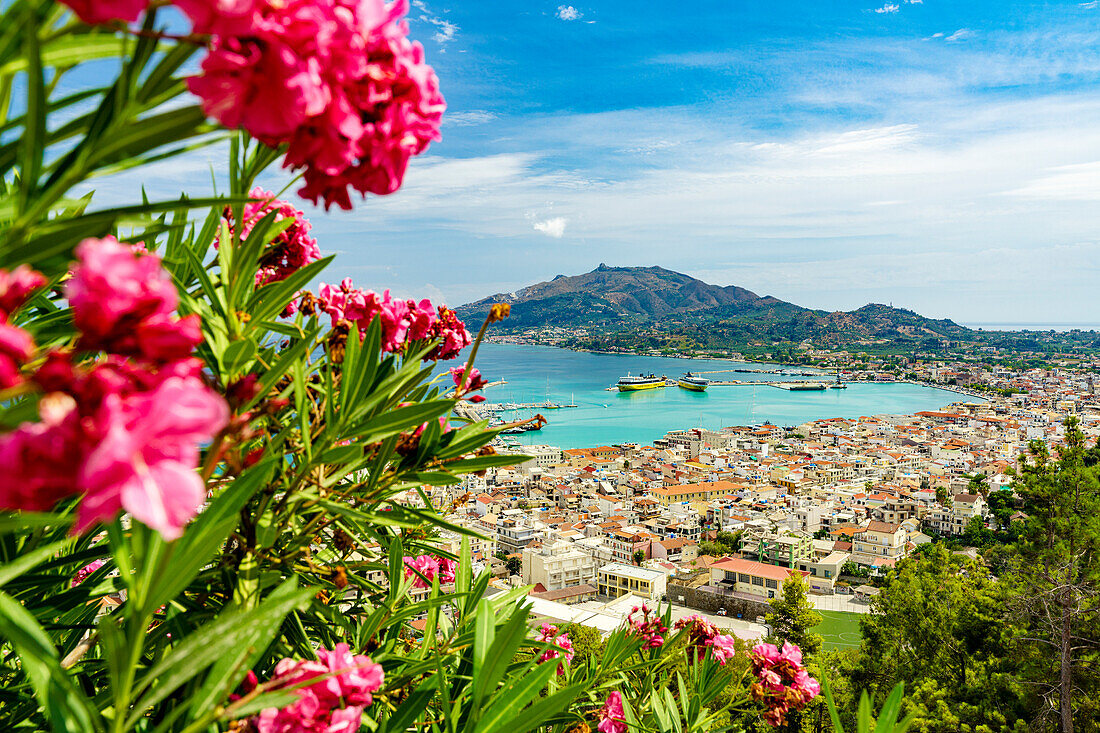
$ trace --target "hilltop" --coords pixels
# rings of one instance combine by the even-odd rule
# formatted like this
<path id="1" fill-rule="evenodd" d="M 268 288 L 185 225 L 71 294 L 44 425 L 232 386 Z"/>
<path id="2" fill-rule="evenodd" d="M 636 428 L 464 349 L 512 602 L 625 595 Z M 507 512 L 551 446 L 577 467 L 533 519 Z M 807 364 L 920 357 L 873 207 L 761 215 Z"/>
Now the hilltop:
<path id="1" fill-rule="evenodd" d="M 648 338 L 666 347 L 670 337 L 684 347 L 737 347 L 759 342 L 763 344 L 811 342 L 820 347 L 841 347 L 856 343 L 902 343 L 932 348 L 945 341 L 972 339 L 976 333 L 947 319 L 929 319 L 912 311 L 879 304 L 868 304 L 856 310 L 831 312 L 808 308 L 735 286 L 718 286 L 660 267 L 612 267 L 602 264 L 593 271 L 575 276 L 560 275 L 551 280 L 531 285 L 512 293 L 500 293 L 458 308 L 459 315 L 473 322 L 480 320 L 494 302 L 509 302 L 513 312 L 501 331 L 514 332 L 551 327 L 589 330 L 606 342 L 617 343 Z"/>

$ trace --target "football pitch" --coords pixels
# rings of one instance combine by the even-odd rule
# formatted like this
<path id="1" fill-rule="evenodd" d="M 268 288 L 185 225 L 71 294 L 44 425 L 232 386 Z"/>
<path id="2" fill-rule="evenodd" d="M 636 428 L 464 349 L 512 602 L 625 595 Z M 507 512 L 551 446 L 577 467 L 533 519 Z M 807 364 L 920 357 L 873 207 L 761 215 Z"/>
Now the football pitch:
<path id="1" fill-rule="evenodd" d="M 812 629 L 823 638 L 823 649 L 855 648 L 859 645 L 861 638 L 859 623 L 859 614 L 839 611 L 817 611 L 823 618 L 822 623 Z"/>

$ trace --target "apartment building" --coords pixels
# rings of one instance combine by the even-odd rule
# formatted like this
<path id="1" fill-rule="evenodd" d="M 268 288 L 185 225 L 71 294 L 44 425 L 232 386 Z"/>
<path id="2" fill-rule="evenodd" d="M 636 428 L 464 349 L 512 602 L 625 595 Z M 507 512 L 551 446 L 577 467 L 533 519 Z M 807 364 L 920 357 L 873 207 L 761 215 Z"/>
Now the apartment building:
<path id="1" fill-rule="evenodd" d="M 536 533 L 534 527 L 512 519 L 505 519 L 498 522 L 496 529 L 498 550 L 510 554 L 519 552 L 535 539 Z"/>
<path id="2" fill-rule="evenodd" d="M 652 489 L 650 493 L 651 498 L 655 499 L 665 506 L 687 502 L 708 502 L 732 493 L 744 487 L 725 480 L 718 481 L 682 484 Z"/>
<path id="3" fill-rule="evenodd" d="M 595 585 L 599 566 L 595 557 L 568 542 L 560 541 L 534 548 L 525 548 L 522 552 L 521 577 L 524 584 L 534 585 L 540 583 L 550 592 L 572 586 L 587 584 Z"/>
<path id="4" fill-rule="evenodd" d="M 767 599 L 776 597 L 784 581 L 792 575 L 808 576 L 808 572 L 758 562 L 741 558 L 731 558 L 714 563 L 711 567 L 711 586 L 728 593 L 732 592 L 757 596 Z"/>
<path id="5" fill-rule="evenodd" d="M 871 521 L 866 526 L 856 529 L 853 535 L 852 560 L 858 564 L 876 567 L 885 567 L 892 566 L 900 559 L 907 555 L 908 529 L 904 523 L 890 523 L 878 521 Z"/>
<path id="6" fill-rule="evenodd" d="M 602 596 L 619 597 L 629 593 L 653 601 L 661 600 L 665 595 L 667 587 L 667 575 L 663 572 L 621 563 L 612 563 L 599 568 L 597 579 L 597 593 Z"/>

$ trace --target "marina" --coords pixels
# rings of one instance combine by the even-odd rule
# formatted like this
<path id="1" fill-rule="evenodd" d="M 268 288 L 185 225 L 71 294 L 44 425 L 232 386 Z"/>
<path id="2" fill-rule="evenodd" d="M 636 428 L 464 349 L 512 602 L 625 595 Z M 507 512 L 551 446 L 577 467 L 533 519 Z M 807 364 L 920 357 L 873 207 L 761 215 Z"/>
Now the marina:
<path id="1" fill-rule="evenodd" d="M 677 377 L 661 383 L 666 387 L 620 392 L 616 385 L 622 375 L 684 375 L 685 359 L 587 353 L 549 347 L 485 343 L 479 350 L 476 365 L 489 380 L 506 380 L 506 384 L 485 389 L 486 402 L 472 406 L 480 416 L 497 426 L 542 414 L 548 423 L 540 429 L 505 436 L 518 444 L 545 444 L 571 448 L 631 442 L 647 444 L 673 430 L 695 427 L 713 429 L 734 425 L 773 424 L 797 426 L 813 419 L 884 414 L 907 414 L 922 410 L 936 410 L 964 398 L 954 392 L 912 383 L 848 383 L 836 390 L 835 373 L 798 369 L 810 376 L 791 374 L 789 369 L 761 369 L 722 360 L 691 360 L 693 378 L 710 371 L 715 377 L 729 376 L 737 379 L 708 381 L 705 392 L 679 388 Z M 798 380 L 819 382 L 828 388 L 793 391 L 781 385 Z"/>

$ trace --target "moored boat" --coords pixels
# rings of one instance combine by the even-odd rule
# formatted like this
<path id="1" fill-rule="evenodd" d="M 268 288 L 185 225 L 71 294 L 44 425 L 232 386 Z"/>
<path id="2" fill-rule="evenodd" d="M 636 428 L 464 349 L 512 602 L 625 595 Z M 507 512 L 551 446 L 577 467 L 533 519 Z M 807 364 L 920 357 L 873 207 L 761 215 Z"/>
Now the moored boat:
<path id="1" fill-rule="evenodd" d="M 688 372 L 678 380 L 678 386 L 686 390 L 701 392 L 705 391 L 710 382 L 704 378 L 695 376 Z"/>
<path id="2" fill-rule="evenodd" d="M 652 374 L 648 375 L 631 376 L 628 372 L 628 375 L 619 379 L 617 383 L 617 387 L 620 392 L 645 390 L 647 389 L 660 388 L 666 386 L 665 377 L 658 377 Z"/>

